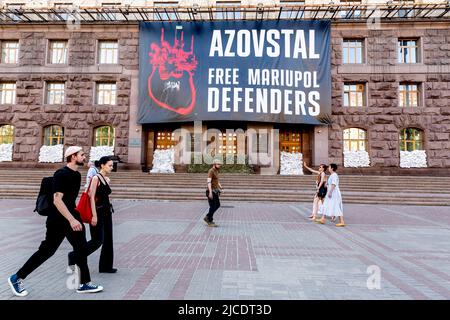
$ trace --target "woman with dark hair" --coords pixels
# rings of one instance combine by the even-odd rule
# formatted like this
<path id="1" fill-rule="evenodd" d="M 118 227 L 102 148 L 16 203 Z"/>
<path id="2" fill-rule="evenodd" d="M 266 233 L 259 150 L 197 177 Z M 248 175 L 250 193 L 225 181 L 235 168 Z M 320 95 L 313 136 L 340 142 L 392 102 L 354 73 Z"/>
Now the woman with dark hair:
<path id="1" fill-rule="evenodd" d="M 339 217 L 340 221 L 335 225 L 338 227 L 344 227 L 345 225 L 343 215 L 343 211 L 342 198 L 341 193 L 339 187 L 339 178 L 336 172 L 337 168 L 337 164 L 331 163 L 328 169 L 330 173 L 327 184 L 328 189 L 323 206 L 322 214 L 323 213 L 321 220 L 315 220 L 319 223 L 324 224 L 325 222 L 325 215 L 332 217 Z"/>
<path id="2" fill-rule="evenodd" d="M 319 210 L 323 203 L 323 199 L 325 198 L 327 192 L 326 181 L 326 173 L 325 173 L 328 167 L 324 164 L 320 164 L 318 171 L 312 169 L 307 166 L 305 162 L 304 163 L 304 167 L 311 172 L 315 174 L 317 174 L 316 181 L 316 193 L 314 197 L 313 205 L 313 209 L 312 213 L 309 217 L 310 219 L 314 221 Z"/>
<path id="3" fill-rule="evenodd" d="M 99 165 L 100 169 L 99 173 L 92 178 L 89 187 L 89 194 L 91 202 L 92 215 L 92 219 L 90 223 L 90 229 L 91 239 L 87 244 L 88 255 L 94 252 L 102 245 L 99 264 L 99 273 L 114 273 L 118 271 L 113 266 L 113 233 L 112 218 L 113 208 L 109 198 L 111 191 L 109 184 L 110 180 L 108 176 L 111 172 L 113 168 L 113 162 L 107 155 L 99 159 Z M 67 273 L 73 273 L 75 262 L 74 252 L 70 252 L 68 257 L 69 265 L 67 269 Z"/>

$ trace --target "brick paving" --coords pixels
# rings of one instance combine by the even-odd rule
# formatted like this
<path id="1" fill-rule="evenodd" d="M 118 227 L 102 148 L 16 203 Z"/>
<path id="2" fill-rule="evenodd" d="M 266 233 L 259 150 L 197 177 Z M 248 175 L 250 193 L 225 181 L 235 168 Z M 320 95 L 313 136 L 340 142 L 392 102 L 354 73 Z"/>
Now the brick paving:
<path id="1" fill-rule="evenodd" d="M 115 265 L 120 271 L 116 274 L 99 274 L 97 268 L 99 251 L 88 258 L 93 280 L 106 288 L 103 293 L 92 295 L 79 295 L 66 287 L 65 265 L 70 246 L 66 240 L 54 256 L 26 279 L 25 285 L 30 293 L 27 298 L 17 298 L 12 295 L 6 281 L 7 277 L 18 269 L 37 248 L 45 233 L 44 218 L 33 213 L 33 200 L 0 200 L 0 299 L 238 299 L 242 300 L 269 299 L 450 299 L 450 217 L 448 207 L 391 206 L 345 204 L 346 228 L 337 228 L 328 221 L 326 225 L 318 225 L 307 220 L 312 204 L 240 203 L 224 202 L 215 217 L 219 228 L 207 228 L 201 220 L 207 209 L 207 202 L 115 201 L 114 228 L 115 246 Z M 368 267 L 375 265 L 381 269 L 380 289 L 367 289 Z"/>

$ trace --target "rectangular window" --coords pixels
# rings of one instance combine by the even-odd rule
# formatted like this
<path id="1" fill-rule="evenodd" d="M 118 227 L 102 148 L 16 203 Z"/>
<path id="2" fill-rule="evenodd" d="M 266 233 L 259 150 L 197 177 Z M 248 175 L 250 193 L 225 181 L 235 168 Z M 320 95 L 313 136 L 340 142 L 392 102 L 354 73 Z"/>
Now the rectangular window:
<path id="1" fill-rule="evenodd" d="M 420 102 L 419 98 L 420 94 L 419 95 L 420 91 L 419 89 L 420 85 L 416 83 L 401 83 L 399 87 L 399 106 L 402 107 L 418 107 Z"/>
<path id="2" fill-rule="evenodd" d="M 301 6 L 305 5 L 305 1 L 291 1 L 287 0 L 283 1 L 284 0 L 280 1 L 280 6 L 283 8 L 280 17 L 280 19 L 299 19 L 304 17 L 304 10 L 300 9 L 300 7 L 295 7 L 296 5 Z"/>
<path id="3" fill-rule="evenodd" d="M 279 136 L 280 150 L 281 151 L 287 152 L 291 153 L 302 152 L 302 132 L 298 130 L 280 130 Z"/>
<path id="4" fill-rule="evenodd" d="M 116 105 L 116 84 L 114 83 L 97 83 L 96 92 L 96 104 L 101 105 Z"/>
<path id="5" fill-rule="evenodd" d="M 366 131 L 362 129 L 358 128 L 350 128 L 344 130 L 343 138 L 344 144 L 344 151 L 367 151 L 367 144 Z"/>
<path id="6" fill-rule="evenodd" d="M 50 82 L 48 83 L 47 84 L 47 104 L 64 104 L 65 98 L 65 83 L 61 82 Z"/>
<path id="7" fill-rule="evenodd" d="M 366 98 L 365 89 L 365 84 L 363 83 L 345 83 L 344 86 L 344 102 L 343 106 L 346 107 L 362 107 L 366 106 L 366 101 L 365 103 Z"/>
<path id="8" fill-rule="evenodd" d="M 99 41 L 99 64 L 117 64 L 118 62 L 118 42 L 116 41 Z"/>
<path id="9" fill-rule="evenodd" d="M 216 9 L 216 19 L 224 19 L 226 20 L 241 19 L 241 13 L 239 8 L 242 2 L 238 1 L 217 1 L 216 3 L 217 7 L 222 7 Z"/>
<path id="10" fill-rule="evenodd" d="M 0 104 L 15 104 L 16 94 L 16 83 L 0 83 L 0 96 L 1 94 L 0 100 Z"/>
<path id="11" fill-rule="evenodd" d="M 154 2 L 155 12 L 154 16 L 156 20 L 178 20 L 177 18 L 176 9 L 178 6 L 178 2 L 170 1 L 172 2 Z"/>
<path id="12" fill-rule="evenodd" d="M 364 63 L 364 40 L 362 39 L 344 39 L 343 42 L 343 63 L 346 64 L 359 64 Z"/>
<path id="13" fill-rule="evenodd" d="M 67 63 L 68 41 L 55 40 L 55 41 L 51 40 L 53 41 L 49 41 L 49 51 L 48 62 L 51 64 L 65 64 Z"/>
<path id="14" fill-rule="evenodd" d="M 399 39 L 398 42 L 398 63 L 418 63 L 419 61 L 419 40 L 417 39 Z"/>
<path id="15" fill-rule="evenodd" d="M 2 41 L 1 44 L 1 52 L 2 50 L 1 59 L 1 63 L 8 64 L 16 64 L 18 63 L 19 53 L 19 41 L 16 40 L 12 41 L 7 40 L 9 41 Z"/>

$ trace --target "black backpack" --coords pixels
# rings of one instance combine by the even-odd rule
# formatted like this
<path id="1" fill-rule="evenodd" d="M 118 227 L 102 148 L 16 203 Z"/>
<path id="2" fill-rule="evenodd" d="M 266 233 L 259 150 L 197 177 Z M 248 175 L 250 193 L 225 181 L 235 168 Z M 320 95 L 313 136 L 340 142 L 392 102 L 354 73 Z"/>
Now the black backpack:
<path id="1" fill-rule="evenodd" d="M 44 216 L 48 216 L 50 212 L 54 209 L 53 200 L 53 176 L 51 177 L 44 177 L 41 182 L 39 193 L 36 202 L 36 206 L 33 212 L 37 212 L 40 215 Z"/>

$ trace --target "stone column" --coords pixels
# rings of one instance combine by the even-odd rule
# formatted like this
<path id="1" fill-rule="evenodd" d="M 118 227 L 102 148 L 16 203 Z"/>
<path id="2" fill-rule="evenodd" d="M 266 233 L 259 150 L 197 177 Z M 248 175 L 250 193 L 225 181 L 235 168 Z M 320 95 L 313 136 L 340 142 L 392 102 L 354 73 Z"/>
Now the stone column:
<path id="1" fill-rule="evenodd" d="M 329 135 L 328 131 L 328 126 L 315 126 L 314 129 L 313 143 L 312 158 L 312 166 L 317 166 L 321 164 L 321 163 L 328 164 L 329 159 L 328 154 L 328 139 Z"/>
<path id="2" fill-rule="evenodd" d="M 129 114 L 130 112 L 129 125 L 129 130 L 128 153 L 128 163 L 137 165 L 141 164 L 142 152 L 144 146 L 142 140 L 142 126 L 137 123 L 137 118 L 139 106 L 138 107 L 139 81 L 138 74 L 134 72 L 131 78 L 130 99 L 130 107 Z"/>

